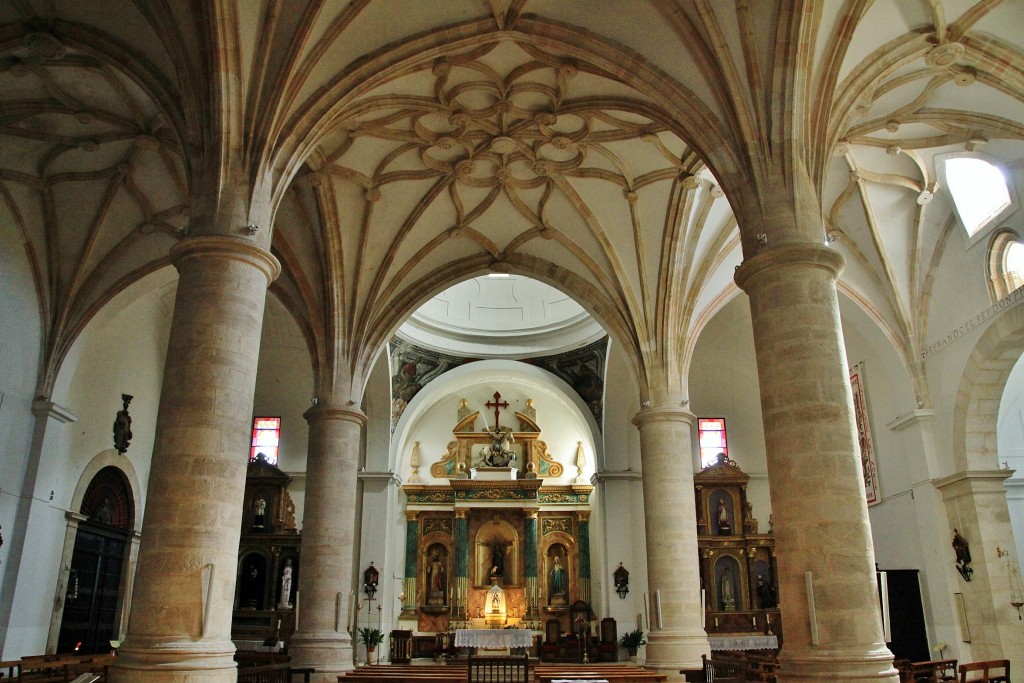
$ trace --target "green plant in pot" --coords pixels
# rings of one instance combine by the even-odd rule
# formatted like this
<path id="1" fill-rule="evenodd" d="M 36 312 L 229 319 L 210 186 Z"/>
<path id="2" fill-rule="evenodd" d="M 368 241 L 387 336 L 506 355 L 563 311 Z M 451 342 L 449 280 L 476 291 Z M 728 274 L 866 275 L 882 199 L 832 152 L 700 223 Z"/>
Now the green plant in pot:
<path id="1" fill-rule="evenodd" d="M 636 656 L 639 646 L 647 644 L 644 633 L 640 628 L 624 633 L 620 639 L 620 644 L 628 650 L 630 656 Z"/>
<path id="2" fill-rule="evenodd" d="M 366 648 L 367 658 L 367 664 L 369 664 L 371 654 L 375 651 L 376 647 L 382 643 L 384 635 L 382 631 L 378 629 L 367 627 L 363 627 L 358 629 L 358 638 L 359 642 L 364 644 Z"/>

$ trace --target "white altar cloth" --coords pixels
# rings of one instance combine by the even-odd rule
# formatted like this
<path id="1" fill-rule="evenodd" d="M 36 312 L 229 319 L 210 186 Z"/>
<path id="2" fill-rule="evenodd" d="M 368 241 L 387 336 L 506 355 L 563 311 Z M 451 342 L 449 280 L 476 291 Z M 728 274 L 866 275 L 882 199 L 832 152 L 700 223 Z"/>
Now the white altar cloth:
<path id="1" fill-rule="evenodd" d="M 497 649 L 506 648 L 520 648 L 532 646 L 533 633 L 530 629 L 456 629 L 455 634 L 455 647 L 476 647 Z"/>
<path id="2" fill-rule="evenodd" d="M 709 639 L 712 651 L 729 650 L 747 650 L 778 649 L 778 639 L 776 635 L 739 635 L 737 636 L 710 636 Z"/>

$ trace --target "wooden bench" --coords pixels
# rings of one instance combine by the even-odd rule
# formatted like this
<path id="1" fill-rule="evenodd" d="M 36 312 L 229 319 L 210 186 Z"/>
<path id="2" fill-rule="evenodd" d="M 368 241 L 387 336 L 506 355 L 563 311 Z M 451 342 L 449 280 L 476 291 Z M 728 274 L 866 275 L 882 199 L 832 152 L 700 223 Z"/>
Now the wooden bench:
<path id="1" fill-rule="evenodd" d="M 104 681 L 108 680 L 109 669 L 114 663 L 114 655 L 88 655 L 80 656 L 58 655 L 45 655 L 24 657 L 19 664 L 17 682 L 22 683 L 70 683 L 83 674 L 92 673 L 100 676 L 99 680 Z"/>
<path id="2" fill-rule="evenodd" d="M 372 665 L 363 667 L 338 675 L 337 680 L 341 683 L 373 683 L 379 681 L 411 681 L 417 683 L 432 683 L 436 681 L 440 683 L 465 683 L 468 675 L 466 668 L 461 666 L 421 665 L 412 664 L 408 665 Z"/>
<path id="3" fill-rule="evenodd" d="M 467 683 L 531 683 L 529 656 L 515 657 L 511 656 L 505 657 L 474 656 L 470 655 L 467 660 Z"/>
<path id="4" fill-rule="evenodd" d="M 607 664 L 538 664 L 534 672 L 536 683 L 549 683 L 554 680 L 565 679 L 583 679 L 606 680 L 610 683 L 660 683 L 667 681 L 668 677 L 666 673 L 641 668 L 629 663 L 611 663 Z"/>
<path id="5" fill-rule="evenodd" d="M 911 664 L 911 670 L 912 680 L 916 683 L 928 683 L 946 681 L 955 681 L 957 674 L 957 659 L 944 659 L 919 662 L 915 662 Z"/>
<path id="6" fill-rule="evenodd" d="M 1011 683 L 1010 674 L 1010 660 L 992 660 L 962 664 L 959 668 L 959 683 Z"/>

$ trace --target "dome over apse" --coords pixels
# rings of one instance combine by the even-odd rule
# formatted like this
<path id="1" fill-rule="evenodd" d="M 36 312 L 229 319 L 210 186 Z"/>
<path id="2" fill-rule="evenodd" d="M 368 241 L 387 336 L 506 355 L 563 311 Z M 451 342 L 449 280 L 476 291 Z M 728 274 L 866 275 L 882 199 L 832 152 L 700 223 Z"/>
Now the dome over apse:
<path id="1" fill-rule="evenodd" d="M 603 328 L 584 308 L 558 289 L 533 279 L 517 275 L 491 274 L 465 281 L 449 288 L 420 307 L 399 329 L 400 336 L 420 346 L 458 355 L 486 358 L 516 358 L 569 350 L 592 342 L 606 335 Z"/>

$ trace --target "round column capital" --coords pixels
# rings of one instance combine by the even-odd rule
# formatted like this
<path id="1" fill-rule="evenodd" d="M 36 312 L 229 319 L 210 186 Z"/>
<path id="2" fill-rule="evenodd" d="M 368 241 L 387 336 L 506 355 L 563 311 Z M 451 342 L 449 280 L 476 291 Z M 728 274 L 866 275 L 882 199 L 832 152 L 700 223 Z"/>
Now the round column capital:
<path id="1" fill-rule="evenodd" d="M 362 427 L 366 425 L 368 420 L 367 415 L 354 405 L 339 406 L 328 403 L 318 403 L 307 410 L 303 415 L 307 422 L 311 425 L 316 422 L 328 420 L 340 420 L 354 423 Z"/>
<path id="2" fill-rule="evenodd" d="M 833 279 L 837 279 L 845 265 L 845 259 L 833 248 L 815 244 L 792 244 L 764 250 L 742 262 L 735 272 L 734 280 L 739 288 L 746 292 L 754 279 L 771 270 L 796 267 L 809 268 L 821 268 L 829 271 Z"/>
<path id="3" fill-rule="evenodd" d="M 192 259 L 221 258 L 239 261 L 253 266 L 261 270 L 266 277 L 268 286 L 277 278 L 281 271 L 280 261 L 269 252 L 251 240 L 241 237 L 226 235 L 202 235 L 183 239 L 171 249 L 170 256 L 173 264 L 180 272 L 183 263 Z"/>
<path id="4" fill-rule="evenodd" d="M 634 425 L 639 428 L 651 423 L 660 422 L 683 422 L 691 426 L 695 424 L 697 416 L 686 408 L 679 406 L 663 406 L 652 406 L 642 408 L 631 420 Z"/>

